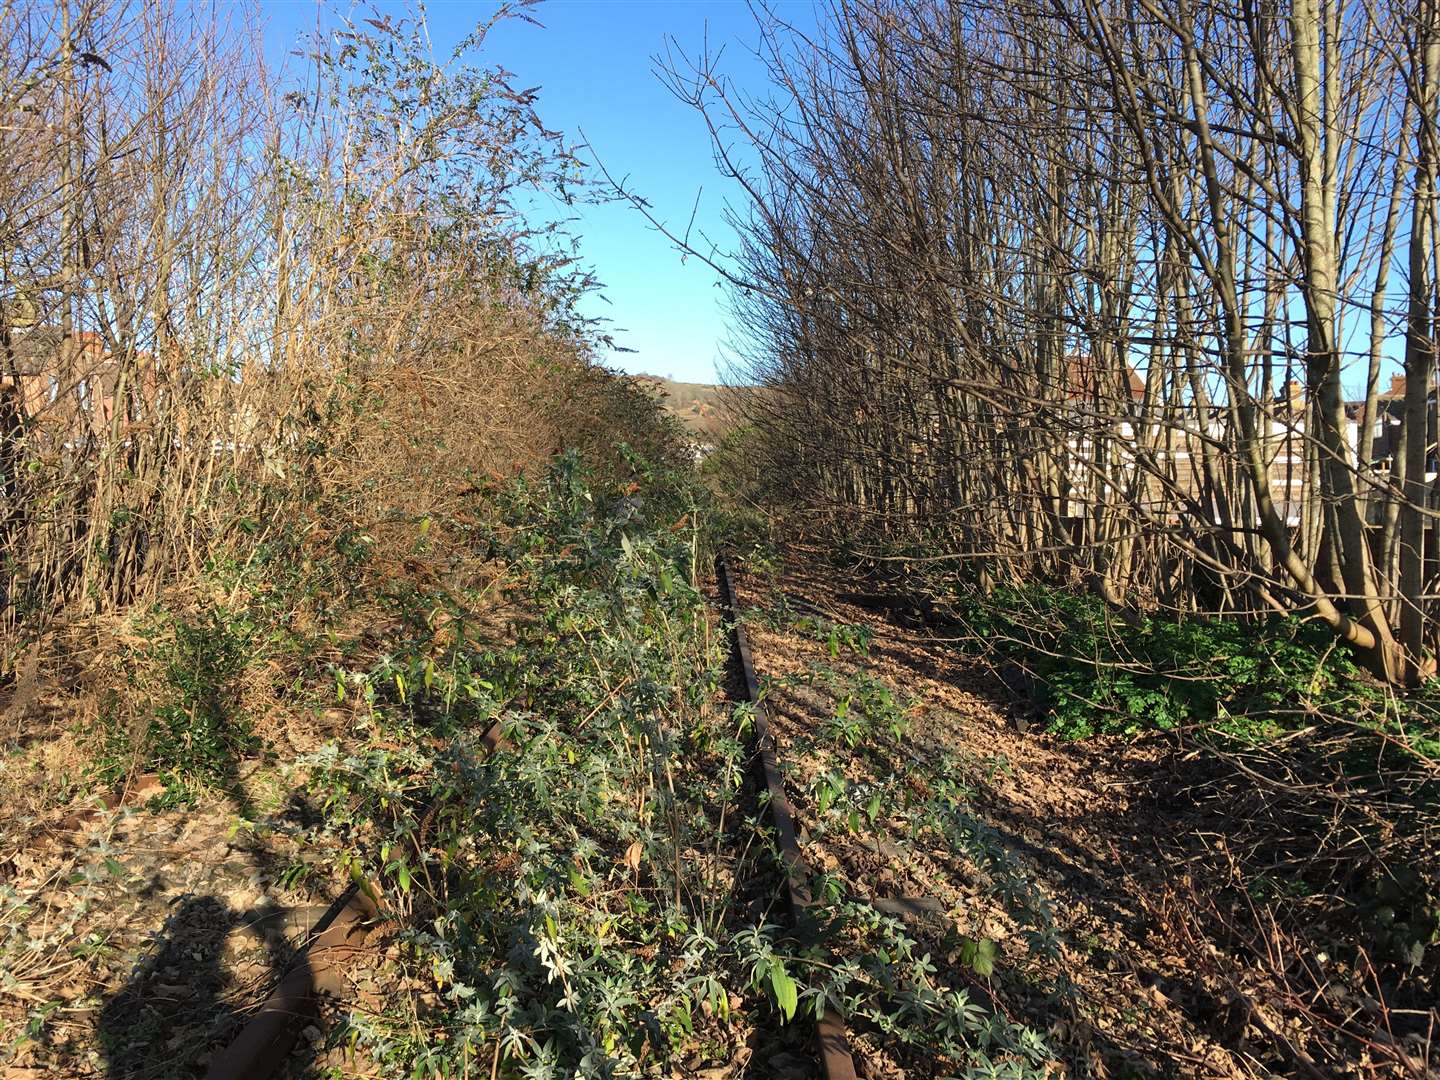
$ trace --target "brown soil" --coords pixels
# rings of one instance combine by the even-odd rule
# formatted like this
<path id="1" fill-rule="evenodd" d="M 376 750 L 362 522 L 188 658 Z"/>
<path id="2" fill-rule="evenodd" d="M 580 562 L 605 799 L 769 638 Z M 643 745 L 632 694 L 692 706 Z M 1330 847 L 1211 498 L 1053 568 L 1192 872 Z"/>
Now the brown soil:
<path id="1" fill-rule="evenodd" d="M 306 933 L 339 887 L 321 853 L 299 847 L 290 837 L 308 811 L 302 794 L 277 802 L 278 776 L 256 768 L 244 784 L 268 809 L 216 796 L 181 809 L 152 809 L 143 804 L 89 814 L 52 810 L 8 837 L 0 858 L 1 962 L 13 980 L 0 990 L 0 1011 L 7 1080 L 47 1077 L 177 1077 L 202 1075 L 213 1054 L 236 1034 L 248 1010 L 264 998 Z M 26 1026 L 42 1014 L 49 1020 L 27 1039 Z"/>
<path id="2" fill-rule="evenodd" d="M 1439 1054 L 1440 1018 L 1417 1010 L 1389 1012 L 1367 993 L 1364 971 L 1336 964 L 1317 943 L 1273 930 L 1270 955 L 1259 955 L 1245 928 L 1265 919 L 1246 898 L 1235 859 L 1215 857 L 1227 841 L 1213 830 L 1213 816 L 1178 795 L 1213 763 L 1165 738 L 1064 741 L 1040 731 L 1032 704 L 929 628 L 901 625 L 886 611 L 845 602 L 857 587 L 802 552 L 791 552 L 783 572 L 739 575 L 742 604 L 761 680 L 771 679 L 768 703 L 809 863 L 840 878 L 848 892 L 900 917 L 937 963 L 941 980 L 974 988 L 974 996 L 1047 1034 L 1059 1075 L 1223 1077 L 1276 1076 L 1418 1076 Z M 821 680 L 797 678 L 819 666 L 848 675 L 867 672 L 915 703 L 905 745 L 919 763 L 954 755 L 971 812 L 986 824 L 1047 896 L 1063 945 L 1059 970 L 1037 971 L 1004 910 L 988 897 L 983 874 L 956 852 L 918 849 L 901 815 L 882 813 L 873 828 L 852 831 L 819 827 L 811 786 L 819 774 L 841 770 L 853 785 L 867 781 L 864 756 L 816 741 L 817 724 L 835 713 L 836 693 Z M 858 1065 L 871 1077 L 931 1076 L 964 1069 L 898 1049 L 864 1028 L 855 1034 Z M 1296 962 L 1307 969 L 1324 966 L 1326 1004 L 1350 1005 L 1347 1032 L 1331 1031 L 1314 998 L 1298 1005 L 1288 977 Z M 867 654 L 835 649 L 795 614 L 870 628 L 875 638 Z M 993 979 L 979 979 L 962 962 L 957 942 L 966 936 L 998 940 L 1001 956 Z M 1073 982 L 1073 993 L 1050 996 L 1033 989 L 1062 975 Z M 1277 961 L 1276 949 L 1301 949 L 1304 955 Z"/>

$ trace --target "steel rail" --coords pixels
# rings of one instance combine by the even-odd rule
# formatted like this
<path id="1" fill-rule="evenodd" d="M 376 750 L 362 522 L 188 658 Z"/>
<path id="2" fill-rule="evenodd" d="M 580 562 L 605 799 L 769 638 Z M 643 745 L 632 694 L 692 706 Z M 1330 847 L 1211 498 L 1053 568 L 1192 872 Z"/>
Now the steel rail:
<path id="1" fill-rule="evenodd" d="M 799 847 L 792 808 L 786 792 L 774 737 L 760 694 L 748 638 L 739 616 L 738 599 L 728 561 L 723 553 L 716 557 L 716 574 L 725 611 L 734 629 L 735 649 L 743 674 L 747 699 L 752 705 L 755 750 L 767 789 L 781 857 L 785 870 L 792 916 L 797 923 L 814 901 L 809 882 L 809 870 Z M 816 1024 L 817 1051 L 826 1080 L 857 1080 L 857 1074 L 844 1023 L 837 1011 L 827 1005 Z"/>

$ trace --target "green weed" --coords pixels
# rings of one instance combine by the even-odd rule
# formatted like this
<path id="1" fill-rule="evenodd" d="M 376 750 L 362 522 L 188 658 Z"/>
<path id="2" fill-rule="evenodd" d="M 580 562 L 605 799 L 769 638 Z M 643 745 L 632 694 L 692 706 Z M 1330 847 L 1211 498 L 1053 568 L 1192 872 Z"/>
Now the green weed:
<path id="1" fill-rule="evenodd" d="M 252 657 L 253 628 L 216 607 L 207 606 L 183 615 L 157 609 L 140 623 L 140 643 L 128 649 L 122 660 L 131 684 L 126 698 L 112 691 L 102 708 L 94 770 L 104 781 L 114 782 L 131 770 L 158 772 L 173 792 L 193 783 L 219 783 L 233 777 L 237 762 L 256 746 L 249 723 L 238 706 L 237 681 Z"/>
<path id="2" fill-rule="evenodd" d="M 1368 679 L 1322 628 L 1295 618 L 1243 619 L 1146 617 L 1131 624 L 1119 618 L 1096 596 L 1038 587 L 1021 589 L 999 588 L 985 594 L 967 588 L 955 599 L 954 610 L 964 611 L 970 637 L 980 648 L 1019 661 L 1039 679 L 1051 731 L 1070 738 L 1196 728 L 1244 743 L 1265 742 L 1280 733 L 1331 717 L 1354 719 L 1395 736 L 1396 742 L 1423 756 L 1440 752 L 1440 701 L 1430 702 L 1430 690 L 1400 702 Z"/>

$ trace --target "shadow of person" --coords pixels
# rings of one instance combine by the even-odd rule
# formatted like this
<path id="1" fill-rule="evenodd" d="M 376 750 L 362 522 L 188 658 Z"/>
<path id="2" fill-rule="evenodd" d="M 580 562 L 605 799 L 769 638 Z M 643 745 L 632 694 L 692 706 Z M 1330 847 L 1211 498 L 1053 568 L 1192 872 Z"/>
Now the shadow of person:
<path id="1" fill-rule="evenodd" d="M 204 1073 L 205 1055 L 216 1032 L 234 1027 L 235 1011 L 225 1000 L 232 981 L 222 962 L 226 941 L 236 919 L 226 903 L 212 896 L 187 897 L 164 923 L 159 947 L 106 1003 L 99 1016 L 99 1032 L 111 1080 L 148 1080 L 173 1077 L 191 1077 Z"/>

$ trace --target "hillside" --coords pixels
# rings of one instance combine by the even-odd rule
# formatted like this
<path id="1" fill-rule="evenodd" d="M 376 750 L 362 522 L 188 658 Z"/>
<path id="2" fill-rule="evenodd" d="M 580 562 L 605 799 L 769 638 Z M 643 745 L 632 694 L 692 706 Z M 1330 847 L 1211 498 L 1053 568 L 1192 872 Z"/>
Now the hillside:
<path id="1" fill-rule="evenodd" d="M 680 382 L 652 375 L 638 375 L 633 378 L 636 383 L 661 397 L 667 410 L 679 419 L 693 436 L 703 442 L 716 442 L 734 422 L 729 395 L 733 392 L 732 388 L 711 384 Z"/>

